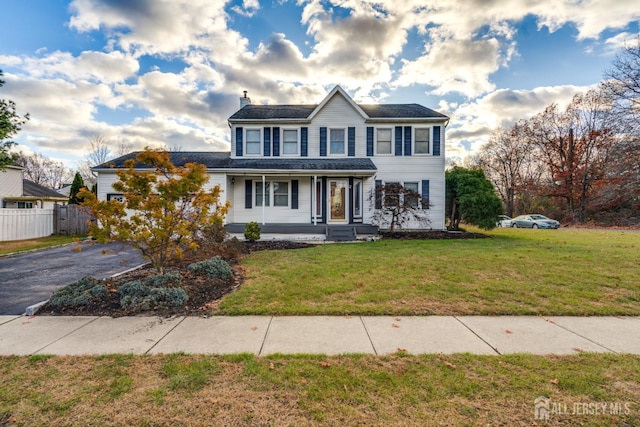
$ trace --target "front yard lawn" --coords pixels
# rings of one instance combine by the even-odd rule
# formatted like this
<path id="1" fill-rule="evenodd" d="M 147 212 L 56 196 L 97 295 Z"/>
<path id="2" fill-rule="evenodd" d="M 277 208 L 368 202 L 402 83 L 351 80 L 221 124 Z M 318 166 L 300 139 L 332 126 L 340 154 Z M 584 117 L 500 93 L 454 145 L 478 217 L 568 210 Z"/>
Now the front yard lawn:
<path id="1" fill-rule="evenodd" d="M 640 315 L 640 234 L 635 232 L 610 231 L 499 229 L 490 232 L 490 239 L 438 240 L 388 240 L 349 244 L 328 244 L 302 250 L 257 252 L 243 259 L 241 264 L 246 280 L 239 289 L 223 298 L 213 313 L 231 315 L 263 314 L 276 315 L 614 315 Z"/>
<path id="2" fill-rule="evenodd" d="M 594 353 L 560 357 L 554 356 L 511 355 L 505 356 L 438 355 L 410 356 L 401 354 L 386 356 L 277 356 L 258 358 L 251 355 L 221 356 L 194 355 L 73 357 L 0 357 L 0 426 L 76 426 L 99 425 L 171 426 L 180 425 L 276 426 L 503 425 L 554 425 L 625 426 L 640 425 L 640 357 Z M 535 420 L 534 401 L 541 396 L 549 399 L 549 421 Z"/>

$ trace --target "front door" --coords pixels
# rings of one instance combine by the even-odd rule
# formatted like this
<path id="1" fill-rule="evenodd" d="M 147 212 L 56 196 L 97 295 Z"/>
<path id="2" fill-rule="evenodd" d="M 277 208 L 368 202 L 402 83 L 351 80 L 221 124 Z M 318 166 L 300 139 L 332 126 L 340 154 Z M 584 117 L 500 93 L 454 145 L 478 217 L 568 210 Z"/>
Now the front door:
<path id="1" fill-rule="evenodd" d="M 339 223 L 346 223 L 348 217 L 347 213 L 348 189 L 348 180 L 329 180 L 329 221 Z"/>

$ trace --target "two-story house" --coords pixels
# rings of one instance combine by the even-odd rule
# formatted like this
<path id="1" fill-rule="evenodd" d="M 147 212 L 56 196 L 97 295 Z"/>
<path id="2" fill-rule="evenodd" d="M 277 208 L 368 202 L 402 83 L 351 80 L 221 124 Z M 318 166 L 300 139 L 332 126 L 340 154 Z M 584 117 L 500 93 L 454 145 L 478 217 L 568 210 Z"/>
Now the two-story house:
<path id="1" fill-rule="evenodd" d="M 7 208 L 22 209 L 43 208 L 48 209 L 53 208 L 56 204 L 60 204 L 64 205 L 68 202 L 68 198 L 54 190 L 48 188 L 23 178 L 23 167 L 16 165 L 10 165 L 0 171 L 0 208 Z"/>
<path id="2" fill-rule="evenodd" d="M 173 163 L 199 162 L 206 165 L 211 178 L 208 186 L 220 185 L 232 206 L 226 220 L 229 231 L 241 232 L 247 222 L 255 221 L 263 225 L 263 231 L 306 231 L 342 227 L 369 233 L 375 224 L 376 203 L 382 200 L 373 193 L 384 183 L 397 183 L 418 193 L 430 202 L 415 206 L 428 221 L 405 224 L 405 228 L 423 228 L 444 229 L 445 214 L 444 141 L 448 117 L 418 104 L 357 104 L 341 87 L 336 86 L 319 105 L 253 105 L 246 95 L 241 99 L 241 108 L 228 119 L 231 132 L 231 152 L 171 152 Z M 122 196 L 113 192 L 111 185 L 115 180 L 115 169 L 123 166 L 126 159 L 135 157 L 136 152 L 97 167 L 99 198 L 106 199 Z"/>

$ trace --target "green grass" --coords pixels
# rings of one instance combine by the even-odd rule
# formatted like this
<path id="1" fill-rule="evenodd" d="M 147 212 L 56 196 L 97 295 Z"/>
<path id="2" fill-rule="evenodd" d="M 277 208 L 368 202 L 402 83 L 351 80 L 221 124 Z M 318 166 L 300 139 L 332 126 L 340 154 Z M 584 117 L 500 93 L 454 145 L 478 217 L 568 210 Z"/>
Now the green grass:
<path id="1" fill-rule="evenodd" d="M 550 398 L 552 403 L 570 409 L 568 414 L 552 414 L 547 425 L 640 425 L 640 356 L 586 353 L 572 356 L 537 356 L 520 354 L 504 356 L 440 355 L 411 356 L 399 354 L 379 357 L 367 355 L 332 356 L 275 356 L 260 358 L 251 355 L 213 356 L 168 355 L 164 356 L 53 357 L 36 359 L 24 357 L 0 357 L 0 425 L 23 426 L 149 425 L 158 426 L 189 425 L 269 425 L 286 426 L 309 425 L 319 426 L 458 425 L 534 425 L 534 400 L 541 395 Z M 596 403 L 616 404 L 616 413 L 581 415 L 570 413 L 576 405 L 592 405 Z M 195 380 L 176 386 L 175 377 L 184 375 Z"/>
<path id="2" fill-rule="evenodd" d="M 0 242 L 0 255 L 4 254 L 15 253 L 30 250 L 43 248 L 75 242 L 87 236 L 56 235 L 47 237 L 15 241 L 6 241 Z"/>
<path id="3" fill-rule="evenodd" d="M 242 266 L 246 274 L 244 283 L 239 289 L 222 300 L 216 313 L 231 315 L 265 314 L 272 315 L 430 315 L 640 315 L 640 233 L 612 231 L 498 229 L 488 233 L 492 238 L 465 240 L 385 240 L 353 244 L 329 244 L 307 249 L 258 252 L 243 259 Z"/>

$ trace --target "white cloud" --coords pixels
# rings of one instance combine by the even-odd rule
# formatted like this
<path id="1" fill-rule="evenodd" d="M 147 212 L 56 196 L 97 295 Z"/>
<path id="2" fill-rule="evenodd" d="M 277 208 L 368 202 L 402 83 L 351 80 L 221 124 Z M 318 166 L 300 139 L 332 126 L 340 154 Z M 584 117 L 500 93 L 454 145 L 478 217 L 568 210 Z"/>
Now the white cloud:
<path id="1" fill-rule="evenodd" d="M 556 103 L 562 108 L 568 104 L 576 93 L 584 92 L 592 87 L 565 86 L 541 87 L 531 90 L 519 90 L 499 89 L 473 101 L 459 105 L 451 114 L 451 120 L 447 132 L 448 155 L 456 155 L 461 158 L 470 152 L 476 152 L 481 145 L 487 142 L 492 130 L 498 127 L 510 127 L 517 121 L 521 119 L 527 119 L 541 112 L 550 104 Z M 455 107 L 445 103 L 443 107 Z"/>
<path id="2" fill-rule="evenodd" d="M 260 9 L 260 5 L 258 0 L 243 0 L 242 7 L 238 6 L 232 6 L 232 10 L 238 14 L 243 16 L 250 17 L 254 16 L 256 12 Z"/>
<path id="3" fill-rule="evenodd" d="M 575 25 L 579 39 L 597 38 L 607 29 L 625 27 L 629 22 L 640 19 L 640 1 L 624 0 L 614 3 L 603 0 L 564 1 L 532 0 L 510 4 L 497 0 L 442 1 L 438 0 L 298 0 L 301 24 L 309 37 L 302 46 L 278 24 L 268 38 L 251 42 L 233 27 L 234 13 L 260 20 L 260 13 L 267 13 L 258 0 L 244 0 L 227 15 L 229 0 L 72 0 L 69 27 L 81 33 L 100 32 L 106 39 L 104 50 L 79 53 L 39 51 L 35 56 L 0 56 L 0 63 L 11 69 L 4 92 L 33 117 L 25 129 L 25 140 L 48 149 L 56 147 L 66 152 L 81 152 L 89 137 L 96 134 L 128 140 L 138 148 L 148 145 L 178 145 L 191 149 L 228 147 L 229 134 L 226 120 L 238 107 L 238 98 L 246 89 L 255 103 L 319 103 L 333 84 L 340 84 L 362 103 L 386 100 L 395 88 L 433 95 L 463 94 L 456 102 L 443 99 L 438 108 L 452 116 L 447 142 L 461 151 L 479 145 L 496 125 L 507 125 L 555 101 L 569 99 L 579 88 L 568 86 L 540 88 L 529 91 L 496 90 L 495 74 L 508 67 L 518 48 L 515 44 L 516 25 L 528 16 L 534 16 L 539 26 L 555 31 L 567 24 Z M 152 66 L 141 72 L 140 56 L 181 60 L 186 66 L 180 70 Z M 108 125 L 100 115 L 105 110 L 120 113 L 120 124 L 128 111 L 142 112 L 143 118 L 131 118 L 126 124 Z M 422 48 L 403 61 L 409 37 L 421 39 Z M 604 41 L 607 46 L 619 46 L 625 32 Z"/>

